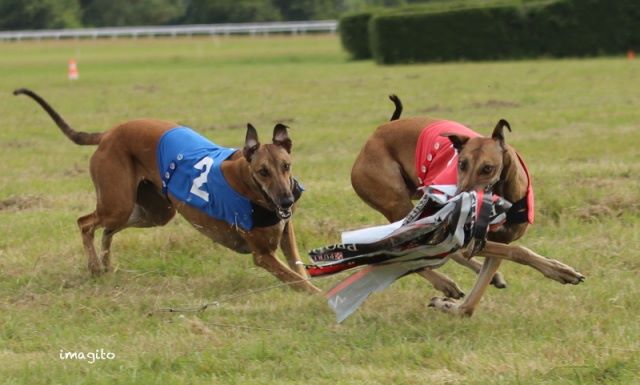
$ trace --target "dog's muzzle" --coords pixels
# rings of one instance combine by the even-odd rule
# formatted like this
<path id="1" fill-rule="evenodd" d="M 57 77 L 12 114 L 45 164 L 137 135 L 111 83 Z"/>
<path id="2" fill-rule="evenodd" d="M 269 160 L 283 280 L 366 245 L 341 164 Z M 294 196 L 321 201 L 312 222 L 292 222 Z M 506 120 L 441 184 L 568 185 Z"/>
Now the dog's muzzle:
<path id="1" fill-rule="evenodd" d="M 275 208 L 275 213 L 281 220 L 285 220 L 289 219 L 292 215 L 292 208 L 295 201 L 293 194 L 289 197 L 282 199 L 278 202 L 271 198 L 271 197 L 265 190 L 259 182 L 254 176 L 253 178 L 255 183 L 266 201 Z"/>
<path id="2" fill-rule="evenodd" d="M 280 200 L 279 204 L 275 204 L 275 205 L 277 209 L 277 214 L 280 219 L 285 220 L 290 218 L 292 214 L 292 208 L 295 201 L 293 196 L 290 196 Z"/>

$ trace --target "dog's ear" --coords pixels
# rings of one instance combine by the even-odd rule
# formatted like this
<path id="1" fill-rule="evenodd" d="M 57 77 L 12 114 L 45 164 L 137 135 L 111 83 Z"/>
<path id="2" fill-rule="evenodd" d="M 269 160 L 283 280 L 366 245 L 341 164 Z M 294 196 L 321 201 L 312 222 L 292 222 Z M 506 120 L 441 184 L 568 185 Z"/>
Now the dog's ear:
<path id="1" fill-rule="evenodd" d="M 272 140 L 273 144 L 283 147 L 288 153 L 291 153 L 292 146 L 292 142 L 288 135 L 288 127 L 280 123 L 277 123 L 274 128 L 273 134 L 273 138 Z"/>
<path id="2" fill-rule="evenodd" d="M 503 147 L 504 147 L 505 142 L 504 131 L 504 127 L 506 127 L 511 133 L 511 128 L 509 123 L 504 119 L 500 119 L 496 126 L 495 126 L 494 130 L 492 134 L 492 139 L 498 141 L 502 148 Z"/>
<path id="3" fill-rule="evenodd" d="M 245 143 L 243 150 L 243 154 L 247 161 L 250 162 L 253 155 L 256 152 L 260 145 L 258 138 L 257 132 L 254 126 L 250 123 L 247 124 L 247 129 Z"/>
<path id="4" fill-rule="evenodd" d="M 470 139 L 468 136 L 453 134 L 455 133 L 453 133 L 446 132 L 441 134 L 441 136 L 446 137 L 450 140 L 454 147 L 459 153 L 466 142 Z"/>

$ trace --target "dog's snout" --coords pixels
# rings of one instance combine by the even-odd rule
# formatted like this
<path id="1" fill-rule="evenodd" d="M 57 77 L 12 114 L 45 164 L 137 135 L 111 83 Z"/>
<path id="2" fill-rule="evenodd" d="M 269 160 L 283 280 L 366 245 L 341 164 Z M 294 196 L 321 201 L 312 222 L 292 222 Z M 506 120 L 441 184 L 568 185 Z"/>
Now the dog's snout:
<path id="1" fill-rule="evenodd" d="M 279 200 L 279 206 L 284 209 L 287 209 L 291 207 L 294 203 L 295 202 L 293 196 L 289 196 L 291 195 L 283 197 Z"/>

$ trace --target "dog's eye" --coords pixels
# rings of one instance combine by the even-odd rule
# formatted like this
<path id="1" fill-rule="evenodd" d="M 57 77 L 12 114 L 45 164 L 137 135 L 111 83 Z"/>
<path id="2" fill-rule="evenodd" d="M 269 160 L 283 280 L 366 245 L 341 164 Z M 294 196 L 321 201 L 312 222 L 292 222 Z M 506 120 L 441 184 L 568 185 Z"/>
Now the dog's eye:
<path id="1" fill-rule="evenodd" d="M 264 177 L 268 177 L 269 175 L 269 171 L 265 168 L 261 168 L 258 172 L 260 176 Z"/>
<path id="2" fill-rule="evenodd" d="M 465 160 L 460 160 L 458 163 L 458 167 L 460 171 L 465 171 L 467 168 L 468 162 Z"/>
<path id="3" fill-rule="evenodd" d="M 282 170 L 286 172 L 289 171 L 290 171 L 291 166 L 289 165 L 291 164 L 285 163 L 282 166 Z"/>
<path id="4" fill-rule="evenodd" d="M 485 165 L 481 170 L 481 173 L 487 175 L 492 173 L 494 169 L 494 167 L 489 165 Z"/>

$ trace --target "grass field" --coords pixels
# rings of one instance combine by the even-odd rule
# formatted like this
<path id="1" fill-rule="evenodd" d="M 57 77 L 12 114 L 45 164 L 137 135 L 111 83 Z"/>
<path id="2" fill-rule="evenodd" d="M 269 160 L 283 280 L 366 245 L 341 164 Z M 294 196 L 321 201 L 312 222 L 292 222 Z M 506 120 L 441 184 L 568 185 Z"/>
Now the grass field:
<path id="1" fill-rule="evenodd" d="M 438 64 L 379 67 L 370 62 L 349 62 L 334 36 L 0 43 L 0 384 L 636 384 L 640 383 L 640 95 L 640 62 L 617 58 Z M 294 173 L 307 187 L 294 219 L 301 251 L 337 241 L 342 230 L 384 223 L 384 219 L 357 199 L 350 186 L 350 167 L 366 137 L 392 114 L 392 105 L 385 97 L 394 91 L 404 100 L 406 115 L 428 114 L 458 120 L 487 135 L 500 117 L 508 119 L 514 130 L 506 139 L 522 152 L 534 177 L 537 197 L 537 222 L 520 243 L 577 268 L 588 278 L 581 286 L 563 286 L 528 268 L 505 261 L 501 269 L 510 285 L 506 290 L 489 289 L 473 318 L 461 319 L 427 309 L 428 299 L 438 294 L 426 281 L 411 275 L 370 298 L 358 312 L 339 326 L 324 300 L 282 288 L 224 299 L 277 283 L 271 275 L 253 266 L 250 256 L 239 255 L 211 243 L 179 217 L 164 228 L 128 230 L 115 236 L 113 250 L 117 272 L 98 278 L 90 278 L 75 219 L 93 210 L 95 198 L 86 167 L 93 149 L 72 145 L 33 101 L 10 94 L 17 87 L 29 87 L 43 95 L 76 129 L 102 131 L 121 121 L 139 117 L 170 119 L 194 127 L 223 146 L 241 146 L 247 121 L 256 125 L 263 141 L 269 140 L 274 122 L 288 123 L 294 143 Z M 95 361 L 60 359 L 61 352 L 94 352 L 101 349 L 116 358 Z M 468 291 L 475 275 L 452 263 L 442 269 Z M 161 308 L 195 306 L 212 300 L 221 303 L 201 313 L 162 313 Z M 72 82 L 66 79 L 67 59 L 77 58 L 81 79 Z M 346 275 L 314 282 L 326 290 Z"/>

